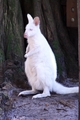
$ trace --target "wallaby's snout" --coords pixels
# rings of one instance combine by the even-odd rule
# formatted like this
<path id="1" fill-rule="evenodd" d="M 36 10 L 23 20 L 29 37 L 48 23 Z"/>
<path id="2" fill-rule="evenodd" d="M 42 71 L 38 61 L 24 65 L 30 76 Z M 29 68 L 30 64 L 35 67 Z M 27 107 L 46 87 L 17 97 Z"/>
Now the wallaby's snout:
<path id="1" fill-rule="evenodd" d="M 24 38 L 27 38 L 28 37 L 26 33 L 24 33 Z"/>

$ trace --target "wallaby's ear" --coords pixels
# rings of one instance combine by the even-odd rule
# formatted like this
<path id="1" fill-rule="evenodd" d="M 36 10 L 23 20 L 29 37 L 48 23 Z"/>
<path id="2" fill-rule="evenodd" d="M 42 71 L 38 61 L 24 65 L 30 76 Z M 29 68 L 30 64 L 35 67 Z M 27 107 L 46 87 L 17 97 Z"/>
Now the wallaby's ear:
<path id="1" fill-rule="evenodd" d="M 34 23 L 36 26 L 40 24 L 40 20 L 39 17 L 35 17 L 34 19 Z"/>
<path id="2" fill-rule="evenodd" d="M 28 22 L 33 22 L 33 19 L 31 15 L 29 14 L 27 14 Z"/>

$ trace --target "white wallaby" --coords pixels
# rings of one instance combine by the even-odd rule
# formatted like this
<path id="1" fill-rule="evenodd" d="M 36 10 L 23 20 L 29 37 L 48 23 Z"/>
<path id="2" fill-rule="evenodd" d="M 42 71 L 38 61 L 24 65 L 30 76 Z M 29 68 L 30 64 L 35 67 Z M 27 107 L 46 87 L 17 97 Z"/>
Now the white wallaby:
<path id="1" fill-rule="evenodd" d="M 40 21 L 39 17 L 35 17 L 34 20 L 30 14 L 27 14 L 28 22 L 25 29 L 24 37 L 27 38 L 28 42 L 28 47 L 27 45 L 26 51 L 25 58 L 26 56 L 25 67 L 25 72 L 28 78 L 28 80 L 32 88 L 32 90 L 26 90 L 19 93 L 19 95 L 22 95 L 35 94 L 32 98 L 40 98 L 50 96 L 50 92 L 54 91 L 55 92 L 59 94 L 65 94 L 74 93 L 78 93 L 79 91 L 79 87 L 66 87 L 62 85 L 56 81 L 57 75 L 57 67 L 55 58 L 54 54 L 51 49 L 46 39 L 43 35 L 40 30 Z M 44 92 L 39 94 L 38 92 L 40 91 L 38 90 L 42 90 Z"/>

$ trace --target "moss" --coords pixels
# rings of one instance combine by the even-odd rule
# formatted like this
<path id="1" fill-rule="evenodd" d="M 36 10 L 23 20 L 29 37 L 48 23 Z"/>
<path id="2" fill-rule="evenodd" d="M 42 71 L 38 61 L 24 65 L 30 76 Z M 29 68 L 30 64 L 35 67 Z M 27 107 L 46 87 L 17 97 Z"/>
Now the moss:
<path id="1" fill-rule="evenodd" d="M 53 40 L 51 44 L 53 50 L 56 58 L 57 66 L 58 74 L 61 75 L 62 75 L 62 72 L 65 71 L 65 66 L 64 68 L 65 63 L 64 65 L 64 59 L 63 61 L 64 57 L 64 56 L 62 52 L 60 47 L 59 42 L 58 40 Z"/>
<path id="2" fill-rule="evenodd" d="M 55 50 L 59 50 L 59 44 L 58 40 L 53 40 L 53 45 Z"/>
<path id="3" fill-rule="evenodd" d="M 2 49 L 0 49 L 0 66 L 1 64 L 4 60 L 4 53 Z"/>
<path id="4" fill-rule="evenodd" d="M 23 55 L 23 46 L 22 42 L 23 36 L 23 27 L 21 9 L 19 1 L 14 0 L 10 1 L 12 0 L 3 0 L 5 1 L 4 4 L 4 25 L 6 37 L 6 44 L 7 42 L 6 49 L 6 59 L 16 59 L 13 57 L 17 56 L 22 59 Z"/>
<path id="5" fill-rule="evenodd" d="M 57 53 L 55 55 L 57 63 L 57 69 L 59 74 L 61 75 L 63 70 L 62 65 L 61 61 L 60 63 L 61 55 Z"/>
<path id="6" fill-rule="evenodd" d="M 8 37 L 7 50 L 7 56 L 9 59 L 10 56 L 11 51 L 12 53 L 12 45 L 11 41 L 13 37 L 13 35 L 9 33 Z"/>
<path id="7" fill-rule="evenodd" d="M 14 49 L 14 54 L 15 52 L 18 56 L 19 55 L 20 58 L 22 56 L 22 52 L 20 47 L 21 47 L 19 43 L 16 44 L 15 42 Z M 20 40 L 16 38 L 18 42 Z"/>

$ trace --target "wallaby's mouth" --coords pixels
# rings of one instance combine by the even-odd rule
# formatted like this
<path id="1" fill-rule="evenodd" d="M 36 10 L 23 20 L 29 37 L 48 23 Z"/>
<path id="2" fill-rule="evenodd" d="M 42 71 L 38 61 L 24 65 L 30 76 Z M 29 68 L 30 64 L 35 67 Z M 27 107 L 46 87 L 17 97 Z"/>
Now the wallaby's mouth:
<path id="1" fill-rule="evenodd" d="M 27 38 L 27 36 L 24 32 L 24 38 Z"/>

